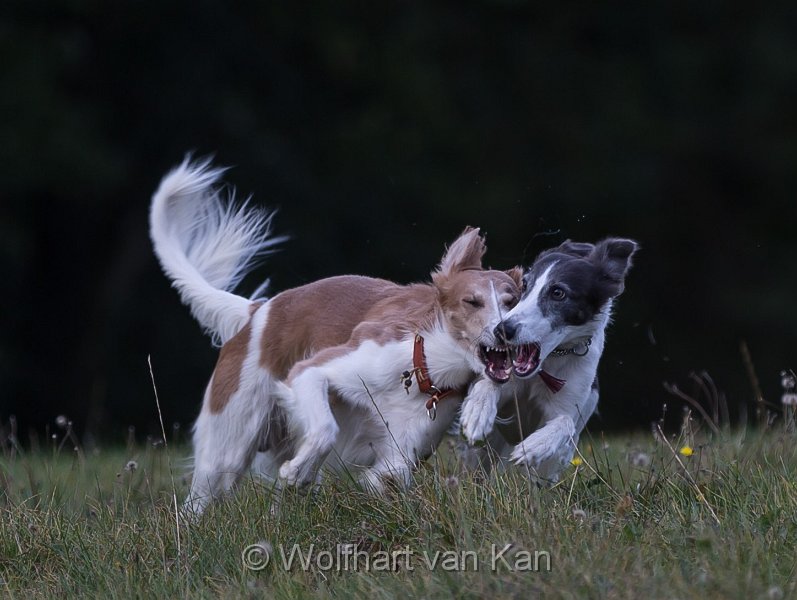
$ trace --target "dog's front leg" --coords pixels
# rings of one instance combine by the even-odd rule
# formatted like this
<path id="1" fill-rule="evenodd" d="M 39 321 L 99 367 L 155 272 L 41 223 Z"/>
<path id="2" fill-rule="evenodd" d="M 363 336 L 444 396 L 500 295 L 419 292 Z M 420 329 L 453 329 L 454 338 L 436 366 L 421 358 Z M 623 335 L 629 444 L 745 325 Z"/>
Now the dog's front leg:
<path id="1" fill-rule="evenodd" d="M 473 445 L 477 442 L 484 441 L 492 430 L 497 413 L 498 405 L 501 394 L 501 388 L 502 384 L 498 384 L 485 377 L 480 377 L 470 387 L 461 407 L 460 422 L 461 432 L 469 444 Z"/>
<path id="2" fill-rule="evenodd" d="M 510 456 L 510 460 L 519 465 L 524 465 L 536 469 L 546 461 L 555 457 L 561 457 L 572 454 L 577 433 L 573 419 L 567 415 L 561 415 L 549 421 L 542 427 L 524 439 L 515 447 Z"/>
<path id="3" fill-rule="evenodd" d="M 280 389 L 280 399 L 292 426 L 299 435 L 299 442 L 294 457 L 282 464 L 279 470 L 279 476 L 288 485 L 303 486 L 312 482 L 318 470 L 335 443 L 339 429 L 330 408 L 328 394 L 329 382 L 323 370 L 319 368 L 307 368 L 293 380 L 290 387 L 283 384 Z"/>

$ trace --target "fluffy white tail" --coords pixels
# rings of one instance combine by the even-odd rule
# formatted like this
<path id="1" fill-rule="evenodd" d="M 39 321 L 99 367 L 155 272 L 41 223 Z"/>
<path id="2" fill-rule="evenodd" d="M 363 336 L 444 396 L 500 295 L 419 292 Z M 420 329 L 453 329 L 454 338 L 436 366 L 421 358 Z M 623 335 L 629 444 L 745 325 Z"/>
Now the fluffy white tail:
<path id="1" fill-rule="evenodd" d="M 271 219 L 274 213 L 243 203 L 236 205 L 232 191 L 225 199 L 215 187 L 225 169 L 212 168 L 209 161 L 192 162 L 188 158 L 166 175 L 153 196 L 150 212 L 150 233 L 155 252 L 164 270 L 180 293 L 182 301 L 189 306 L 193 315 L 219 346 L 240 331 L 249 319 L 251 301 L 231 292 L 251 268 L 256 259 L 285 238 L 271 237 Z"/>

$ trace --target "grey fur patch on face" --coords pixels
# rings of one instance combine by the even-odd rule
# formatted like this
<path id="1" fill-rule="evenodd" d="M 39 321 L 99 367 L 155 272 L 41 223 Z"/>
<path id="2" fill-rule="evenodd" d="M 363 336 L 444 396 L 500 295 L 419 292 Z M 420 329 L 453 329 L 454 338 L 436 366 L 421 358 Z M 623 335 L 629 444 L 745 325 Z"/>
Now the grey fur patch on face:
<path id="1" fill-rule="evenodd" d="M 568 241 L 557 247 L 541 254 L 524 277 L 524 295 L 528 294 L 540 276 L 548 271 L 546 281 L 536 300 L 541 313 L 551 324 L 554 329 L 585 324 L 599 314 L 610 300 L 623 292 L 625 275 L 631 266 L 631 257 L 638 247 L 635 241 L 618 238 L 609 238 L 595 245 Z"/>

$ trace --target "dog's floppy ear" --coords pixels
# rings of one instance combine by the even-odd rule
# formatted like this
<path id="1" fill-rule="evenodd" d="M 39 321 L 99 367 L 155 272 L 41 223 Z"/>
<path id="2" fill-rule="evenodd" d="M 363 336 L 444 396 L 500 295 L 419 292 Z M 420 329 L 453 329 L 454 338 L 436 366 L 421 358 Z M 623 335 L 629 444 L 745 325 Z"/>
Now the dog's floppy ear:
<path id="1" fill-rule="evenodd" d="M 617 296 L 623 292 L 625 277 L 632 264 L 632 256 L 638 250 L 638 245 L 634 240 L 619 238 L 608 238 L 596 244 L 590 258 L 599 264 L 602 269 L 603 279 L 612 286 L 611 296 Z"/>
<path id="2" fill-rule="evenodd" d="M 568 239 L 557 247 L 550 250 L 553 251 L 583 258 L 588 256 L 593 251 L 595 247 L 593 244 L 589 243 L 575 242 L 569 239 Z"/>
<path id="3" fill-rule="evenodd" d="M 486 251 L 486 246 L 478 228 L 466 227 L 462 234 L 450 245 L 442 259 L 435 275 L 448 276 L 466 269 L 482 269 L 482 258 Z"/>
<path id="4" fill-rule="evenodd" d="M 558 246 L 544 250 L 539 254 L 535 260 L 535 262 L 540 260 L 540 259 L 553 254 L 562 254 L 579 258 L 587 258 L 596 247 L 591 243 L 575 242 L 569 239 Z"/>

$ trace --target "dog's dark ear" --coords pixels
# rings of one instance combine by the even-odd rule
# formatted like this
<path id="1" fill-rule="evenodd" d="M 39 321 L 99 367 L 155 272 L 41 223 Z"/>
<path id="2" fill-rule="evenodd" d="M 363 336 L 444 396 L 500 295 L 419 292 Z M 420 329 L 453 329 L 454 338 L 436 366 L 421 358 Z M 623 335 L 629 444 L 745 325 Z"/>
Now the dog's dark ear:
<path id="1" fill-rule="evenodd" d="M 448 276 L 466 269 L 482 269 L 482 258 L 486 251 L 486 244 L 478 228 L 467 227 L 463 232 L 451 245 L 447 250 L 441 261 L 437 271 L 434 275 Z"/>
<path id="2" fill-rule="evenodd" d="M 586 258 L 594 250 L 595 246 L 589 243 L 575 242 L 569 239 L 558 246 L 544 250 L 539 254 L 535 260 L 535 262 L 540 260 L 540 259 L 553 254 L 562 254 L 579 258 Z"/>
<path id="3" fill-rule="evenodd" d="M 608 238 L 595 245 L 594 249 L 590 257 L 601 266 L 603 278 L 610 286 L 610 295 L 614 297 L 622 293 L 624 289 L 624 282 L 626 275 L 632 264 L 632 256 L 638 250 L 638 245 L 634 240 L 619 238 Z"/>
<path id="4" fill-rule="evenodd" d="M 583 258 L 586 257 L 594 250 L 595 246 L 589 243 L 575 242 L 568 239 L 557 247 L 550 250 L 551 251 L 570 255 Z"/>

